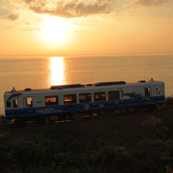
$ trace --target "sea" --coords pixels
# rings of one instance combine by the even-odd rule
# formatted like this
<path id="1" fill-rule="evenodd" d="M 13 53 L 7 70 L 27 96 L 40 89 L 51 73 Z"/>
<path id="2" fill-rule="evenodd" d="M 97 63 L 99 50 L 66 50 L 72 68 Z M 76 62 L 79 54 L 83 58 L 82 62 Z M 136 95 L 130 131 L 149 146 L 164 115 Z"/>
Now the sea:
<path id="1" fill-rule="evenodd" d="M 90 84 L 100 82 L 124 81 L 129 82 L 136 82 L 140 80 L 151 80 L 151 79 L 165 82 L 165 97 L 173 97 L 173 55 L 121 55 L 113 56 L 79 55 L 69 55 L 67 56 L 59 56 L 55 57 L 47 56 L 38 56 L 12 57 L 14 58 L 5 57 L 0 59 L 0 114 L 5 114 L 4 105 L 4 100 L 3 95 L 6 91 L 10 91 L 14 86 L 16 90 L 21 90 L 27 88 L 37 89 L 40 88 L 49 88 L 53 85 L 78 84 Z"/>

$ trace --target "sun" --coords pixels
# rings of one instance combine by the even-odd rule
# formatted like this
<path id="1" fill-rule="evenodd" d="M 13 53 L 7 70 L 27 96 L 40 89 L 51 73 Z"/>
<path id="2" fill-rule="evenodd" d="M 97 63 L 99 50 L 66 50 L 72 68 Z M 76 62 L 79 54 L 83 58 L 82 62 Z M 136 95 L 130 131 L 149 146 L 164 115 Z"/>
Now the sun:
<path id="1" fill-rule="evenodd" d="M 68 27 L 66 22 L 65 19 L 61 18 L 50 17 L 52 18 L 45 19 L 45 24 L 44 29 L 47 39 L 48 40 L 52 42 L 60 42 L 64 41 L 67 33 Z"/>

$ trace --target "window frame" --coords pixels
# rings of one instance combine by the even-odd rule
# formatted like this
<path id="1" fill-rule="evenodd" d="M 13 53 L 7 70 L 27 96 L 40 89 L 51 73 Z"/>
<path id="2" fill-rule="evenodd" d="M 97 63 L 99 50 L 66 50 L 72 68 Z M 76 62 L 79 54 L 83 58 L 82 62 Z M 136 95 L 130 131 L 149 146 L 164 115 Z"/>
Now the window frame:
<path id="1" fill-rule="evenodd" d="M 77 94 L 65 94 L 64 96 L 63 94 L 63 99 L 64 105 L 69 104 L 76 104 L 77 102 Z M 72 96 L 72 101 L 65 101 L 65 97 L 69 97 Z M 74 98 L 74 96 L 75 96 L 75 97 Z"/>
<path id="2" fill-rule="evenodd" d="M 106 99 L 106 94 L 107 96 L 106 91 L 102 91 L 100 92 L 96 92 L 92 93 L 94 94 L 94 102 L 105 101 L 106 101 Z M 99 94 L 98 96 L 99 96 L 96 100 L 96 95 Z M 105 94 L 105 97 L 100 96 L 103 94 Z M 104 98 L 105 98 L 105 99 L 100 99 L 101 97 Z"/>
<path id="3" fill-rule="evenodd" d="M 92 102 L 92 93 L 79 93 L 78 97 L 79 97 L 79 103 L 83 103 Z M 82 99 L 85 101 L 80 101 L 81 100 L 80 97 L 82 95 L 86 96 L 84 97 L 88 96 L 88 100 L 90 96 L 90 101 L 87 101 L 86 97 L 85 99 Z"/>
<path id="4" fill-rule="evenodd" d="M 12 108 L 12 106 L 11 101 L 6 101 L 6 108 L 9 108 L 7 109 Z M 7 105 L 10 104 L 10 106 Z"/>
<path id="5" fill-rule="evenodd" d="M 56 94 L 56 96 L 45 96 L 44 100 L 45 102 L 45 106 L 50 106 L 59 105 L 59 98 Z M 56 98 L 56 102 L 46 102 L 46 99 L 49 98 L 54 98 L 55 97 Z M 50 101 L 50 100 L 49 99 L 49 101 Z M 50 104 L 47 104 L 48 103 Z"/>
<path id="6" fill-rule="evenodd" d="M 24 100 L 25 100 L 24 105 L 25 103 L 25 108 L 32 108 L 33 106 L 33 97 L 25 97 Z M 30 100 L 31 104 L 27 104 L 27 99 L 28 99 L 31 98 L 31 102 Z"/>
<path id="7" fill-rule="evenodd" d="M 108 92 L 108 100 L 118 100 L 117 99 L 119 100 L 120 98 L 120 91 L 118 90 L 111 91 L 113 90 L 109 91 Z M 115 98 L 111 99 L 113 98 L 110 99 L 110 95 L 112 91 L 113 94 L 113 92 L 117 92 L 118 94 L 114 94 L 117 96 L 118 95 L 118 98 Z"/>

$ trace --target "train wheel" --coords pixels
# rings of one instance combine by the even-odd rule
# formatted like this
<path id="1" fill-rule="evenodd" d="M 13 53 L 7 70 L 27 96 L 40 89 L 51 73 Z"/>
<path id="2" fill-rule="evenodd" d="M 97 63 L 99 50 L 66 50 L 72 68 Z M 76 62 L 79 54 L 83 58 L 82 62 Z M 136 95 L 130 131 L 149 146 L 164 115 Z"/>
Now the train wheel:
<path id="1" fill-rule="evenodd" d="M 97 116 L 101 116 L 101 111 L 99 111 L 101 110 L 97 111 Z"/>
<path id="2" fill-rule="evenodd" d="M 47 118 L 50 123 L 54 123 L 56 121 L 52 119 L 51 116 L 47 116 Z"/>
<path id="3" fill-rule="evenodd" d="M 105 114 L 105 110 L 101 110 L 101 116 L 104 116 Z"/>
<path id="4" fill-rule="evenodd" d="M 130 107 L 128 108 L 127 109 L 127 113 L 131 114 L 134 113 L 135 109 L 134 107 Z"/>
<path id="5" fill-rule="evenodd" d="M 135 114 L 136 113 L 140 112 L 140 108 L 139 107 L 135 107 L 134 110 Z"/>
<path id="6" fill-rule="evenodd" d="M 70 120 L 74 120 L 74 113 L 70 113 L 68 116 Z"/>
<path id="7" fill-rule="evenodd" d="M 54 120 L 50 120 L 49 118 L 49 123 L 54 123 L 56 121 Z"/>
<path id="8" fill-rule="evenodd" d="M 95 115 L 95 112 L 91 111 L 90 112 L 89 110 L 88 115 L 92 117 Z"/>
<path id="9" fill-rule="evenodd" d="M 148 111 L 152 111 L 158 109 L 157 105 L 149 105 L 149 106 L 147 110 Z"/>
<path id="10" fill-rule="evenodd" d="M 45 117 L 44 116 L 42 117 L 36 117 L 36 123 L 39 124 L 44 124 L 45 122 Z"/>
<path id="11" fill-rule="evenodd" d="M 105 110 L 100 110 L 97 112 L 97 116 L 100 116 L 101 117 L 105 115 Z"/>
<path id="12" fill-rule="evenodd" d="M 126 108 L 122 108 L 120 111 L 121 114 L 126 114 L 127 112 Z"/>
<path id="13" fill-rule="evenodd" d="M 110 110 L 105 110 L 105 116 L 111 116 L 112 114 L 112 110 L 108 109 Z"/>
<path id="14" fill-rule="evenodd" d="M 66 112 L 65 117 L 66 115 L 66 120 L 70 119 L 69 118 L 69 116 Z"/>
<path id="15" fill-rule="evenodd" d="M 118 107 L 117 109 L 113 109 L 115 110 L 113 111 L 115 115 L 119 115 L 120 113 L 120 109 Z"/>
<path id="16" fill-rule="evenodd" d="M 59 115 L 58 116 L 58 120 L 63 121 L 67 119 L 68 118 L 68 114 L 64 113 Z"/>
<path id="17" fill-rule="evenodd" d="M 17 118 L 16 122 L 18 127 L 19 126 L 22 127 L 20 126 L 25 126 L 26 124 L 26 119 L 24 118 Z"/>

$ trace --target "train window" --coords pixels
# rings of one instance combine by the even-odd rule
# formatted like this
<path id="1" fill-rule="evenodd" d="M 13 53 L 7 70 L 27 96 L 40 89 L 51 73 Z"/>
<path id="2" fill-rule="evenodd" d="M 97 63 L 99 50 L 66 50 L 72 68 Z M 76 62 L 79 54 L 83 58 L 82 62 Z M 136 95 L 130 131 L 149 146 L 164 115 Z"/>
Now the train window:
<path id="1" fill-rule="evenodd" d="M 108 94 L 108 100 L 111 100 L 120 99 L 120 92 L 118 91 L 109 91 Z"/>
<path id="2" fill-rule="evenodd" d="M 94 95 L 94 101 L 106 101 L 106 93 L 104 92 L 95 92 Z"/>
<path id="3" fill-rule="evenodd" d="M 13 100 L 13 108 L 17 108 L 17 100 Z"/>
<path id="4" fill-rule="evenodd" d="M 33 101 L 31 97 L 27 97 L 29 98 L 25 98 L 26 103 L 26 107 L 33 107 L 33 103 L 32 105 Z"/>
<path id="5" fill-rule="evenodd" d="M 45 99 L 45 104 L 46 106 L 57 105 L 59 104 L 58 100 L 58 96 L 46 96 Z"/>
<path id="6" fill-rule="evenodd" d="M 11 102 L 9 101 L 6 102 L 6 107 L 9 108 L 11 107 Z"/>
<path id="7" fill-rule="evenodd" d="M 64 104 L 70 104 L 77 103 L 76 94 L 72 94 L 68 95 L 64 95 Z"/>
<path id="8" fill-rule="evenodd" d="M 150 96 L 150 88 L 145 88 L 145 95 L 146 97 Z"/>
<path id="9" fill-rule="evenodd" d="M 91 93 L 81 93 L 83 94 L 79 94 L 79 102 L 82 103 L 87 102 L 91 102 Z"/>

